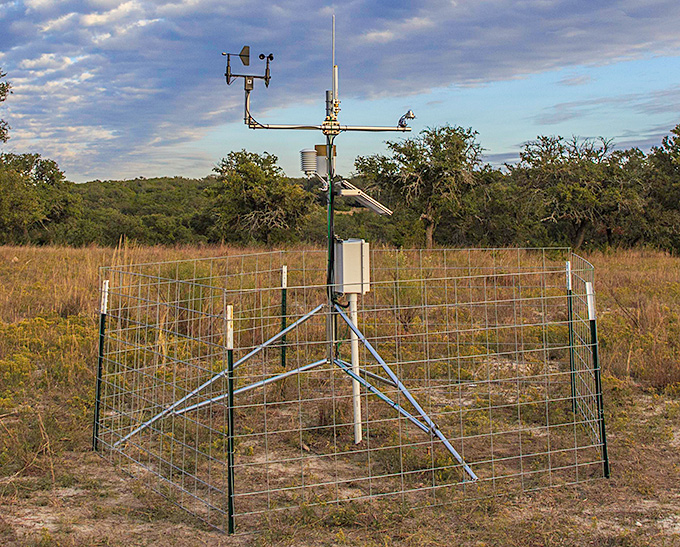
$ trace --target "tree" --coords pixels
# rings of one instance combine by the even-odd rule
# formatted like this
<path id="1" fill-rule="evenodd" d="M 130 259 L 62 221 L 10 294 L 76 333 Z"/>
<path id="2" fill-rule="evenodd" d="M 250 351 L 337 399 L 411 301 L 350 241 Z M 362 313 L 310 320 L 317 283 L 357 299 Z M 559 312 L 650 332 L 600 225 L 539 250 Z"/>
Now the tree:
<path id="1" fill-rule="evenodd" d="M 49 230 L 53 225 L 61 223 L 73 218 L 79 213 L 81 198 L 74 192 L 73 183 L 66 181 L 64 174 L 53 160 L 41 158 L 40 154 L 23 154 L 1 153 L 0 158 L 0 169 L 2 186 L 1 191 L 12 196 L 4 196 L 5 207 L 0 212 L 0 224 L 5 227 L 5 237 L 6 241 L 25 242 L 31 239 L 37 242 L 50 242 Z M 32 238 L 28 237 L 31 230 L 37 231 Z"/>
<path id="2" fill-rule="evenodd" d="M 600 233 L 604 235 L 606 244 L 612 246 L 621 244 L 630 246 L 642 241 L 652 242 L 653 236 L 647 213 L 654 206 L 651 202 L 650 195 L 649 166 L 645 155 L 638 147 L 614 152 L 607 159 L 604 169 L 604 180 L 598 224 Z"/>
<path id="3" fill-rule="evenodd" d="M 680 124 L 674 127 L 671 131 L 671 135 L 664 137 L 660 147 L 653 147 L 649 155 L 649 159 L 654 175 L 654 191 L 657 199 L 667 208 L 672 209 L 676 209 L 680 208 Z"/>
<path id="4" fill-rule="evenodd" d="M 611 141 L 603 138 L 581 140 L 575 137 L 568 141 L 559 136 L 539 136 L 536 140 L 528 142 L 520 153 L 519 165 L 510 167 L 510 173 L 518 185 L 530 188 L 539 195 L 537 202 L 542 204 L 542 222 L 552 225 L 554 241 L 568 239 L 573 247 L 577 249 L 584 243 L 588 229 L 602 227 L 605 231 L 610 230 L 615 217 L 638 206 L 638 192 L 630 185 L 635 181 L 622 176 L 621 162 L 626 160 L 623 156 L 613 154 Z"/>
<path id="5" fill-rule="evenodd" d="M 390 156 L 376 155 L 357 158 L 355 165 L 360 175 L 372 186 L 384 194 L 395 209 L 409 209 L 418 216 L 424 227 L 427 248 L 433 247 L 434 231 L 445 213 L 460 206 L 461 196 L 475 184 L 474 172 L 481 164 L 481 148 L 475 141 L 476 133 L 471 129 L 447 126 L 425 129 L 416 137 L 402 141 L 385 143 L 391 152 Z"/>
<path id="6" fill-rule="evenodd" d="M 475 187 L 463 194 L 460 205 L 449 214 L 444 216 L 440 224 L 440 243 L 453 246 L 482 246 L 499 247 L 515 245 L 524 246 L 541 246 L 549 243 L 545 228 L 540 224 L 538 196 L 530 189 L 517 184 L 514 179 L 498 169 L 485 165 L 476 175 Z"/>
<path id="7" fill-rule="evenodd" d="M 646 211 L 646 215 L 654 243 L 662 247 L 680 250 L 680 124 L 671 129 L 671 135 L 664 137 L 660 146 L 652 148 L 647 158 L 648 162 L 648 178 L 650 182 L 650 206 Z"/>
<path id="8" fill-rule="evenodd" d="M 11 243 L 28 242 L 29 238 L 28 234 L 29 228 L 44 219 L 43 209 L 37 192 L 25 175 L 0 166 L 0 242 L 4 244 Z"/>
<path id="9" fill-rule="evenodd" d="M 0 104 L 5 101 L 7 97 L 7 95 L 11 93 L 11 86 L 9 82 L 4 82 L 0 81 Z M 5 142 L 9 139 L 8 133 L 10 128 L 6 121 L 0 119 L 0 142 Z M 1 80 L 7 75 L 0 68 L 0 80 Z"/>
<path id="10" fill-rule="evenodd" d="M 208 191 L 213 203 L 209 207 L 209 216 L 212 221 L 211 236 L 212 240 L 224 240 L 245 243 L 253 241 L 270 244 L 295 239 L 310 210 L 314 197 L 299 185 L 284 176 L 282 169 L 277 164 L 277 157 L 266 152 L 261 155 L 243 150 L 229 153 L 214 169 L 217 175 L 218 183 Z"/>

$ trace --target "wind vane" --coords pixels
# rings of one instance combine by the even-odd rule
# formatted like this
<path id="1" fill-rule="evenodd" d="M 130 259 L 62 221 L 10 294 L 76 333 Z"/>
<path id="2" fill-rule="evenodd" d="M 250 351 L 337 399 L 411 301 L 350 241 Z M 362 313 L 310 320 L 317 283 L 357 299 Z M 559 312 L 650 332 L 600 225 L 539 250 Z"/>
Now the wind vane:
<path id="1" fill-rule="evenodd" d="M 223 53 L 227 58 L 225 77 L 228 86 L 241 77 L 244 81 L 245 101 L 244 122 L 251 129 L 308 130 L 319 130 L 326 136 L 326 145 L 301 151 L 301 163 L 302 169 L 308 177 L 318 177 L 323 183 L 322 189 L 327 192 L 328 218 L 328 283 L 332 285 L 333 250 L 335 238 L 333 230 L 334 220 L 334 200 L 337 195 L 352 198 L 360 204 L 379 214 L 391 215 L 392 211 L 346 180 L 336 180 L 335 159 L 336 151 L 333 145 L 335 137 L 341 133 L 353 131 L 370 132 L 407 132 L 411 130 L 407 125 L 407 121 L 415 118 L 412 110 L 408 110 L 399 120 L 396 126 L 358 126 L 343 125 L 339 122 L 338 115 L 340 111 L 338 66 L 335 62 L 335 16 L 333 16 L 332 41 L 332 86 L 325 94 L 326 115 L 322 123 L 318 125 L 288 124 L 266 124 L 258 121 L 251 115 L 250 100 L 256 79 L 263 79 L 267 88 L 271 79 L 270 64 L 274 59 L 273 54 L 260 54 L 258 59 L 266 61 L 266 65 L 264 75 L 254 74 L 234 74 L 231 65 L 231 56 L 238 56 L 244 67 L 250 66 L 250 46 L 244 46 L 239 54 L 231 53 Z M 329 296 L 333 295 L 329 286 Z"/>

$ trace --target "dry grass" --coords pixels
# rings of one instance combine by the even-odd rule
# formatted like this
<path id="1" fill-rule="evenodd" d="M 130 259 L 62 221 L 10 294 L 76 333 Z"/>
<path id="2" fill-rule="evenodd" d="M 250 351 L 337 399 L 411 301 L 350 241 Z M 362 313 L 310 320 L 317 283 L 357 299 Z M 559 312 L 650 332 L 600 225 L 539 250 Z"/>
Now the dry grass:
<path id="1" fill-rule="evenodd" d="M 99 267 L 113 265 L 176 260 L 225 255 L 243 250 L 224 246 L 180 246 L 171 248 L 157 247 L 142 247 L 125 242 L 117 249 L 94 247 L 81 248 L 59 247 L 20 247 L 0 246 L 0 321 L 12 323 L 22 319 L 55 314 L 64 317 L 82 314 L 92 318 L 97 308 Z"/>
<path id="2" fill-rule="evenodd" d="M 605 373 L 627 380 L 631 379 L 644 386 L 677 392 L 680 386 L 680 259 L 661 252 L 638 250 L 627 250 L 604 254 L 594 254 L 589 258 L 596 266 L 596 289 L 598 293 L 599 324 Z"/>
<path id="3" fill-rule="evenodd" d="M 282 513 L 263 524 L 261 536 L 228 538 L 200 527 L 182 512 L 124 479 L 89 451 L 96 348 L 96 323 L 98 268 L 103 265 L 220 255 L 243 251 L 217 247 L 145 248 L 127 246 L 116 251 L 94 247 L 82 249 L 21 247 L 0 247 L 0 545 L 254 545 L 529 545 L 629 545 L 680 545 L 680 320 L 680 259 L 662 253 L 647 251 L 622 251 L 586 257 L 595 264 L 608 426 L 613 478 L 529 495 L 413 511 L 390 503 L 347 504 Z"/>

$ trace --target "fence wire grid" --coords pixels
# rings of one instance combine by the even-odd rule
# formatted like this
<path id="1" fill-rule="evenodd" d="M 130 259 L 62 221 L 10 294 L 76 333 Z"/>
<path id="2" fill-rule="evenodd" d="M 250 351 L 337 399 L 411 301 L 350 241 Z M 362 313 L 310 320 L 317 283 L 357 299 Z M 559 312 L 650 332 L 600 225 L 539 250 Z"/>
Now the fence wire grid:
<path id="1" fill-rule="evenodd" d="M 362 442 L 355 444 L 349 324 L 335 320 L 333 348 L 329 348 L 328 316 L 339 318 L 326 302 L 326 251 L 298 250 L 103 268 L 100 275 L 108 285 L 108 306 L 102 310 L 99 379 L 94 442 L 102 456 L 209 525 L 226 532 L 231 518 L 239 531 L 254 531 L 270 512 L 308 505 L 378 498 L 394 499 L 414 507 L 474 499 L 507 492 L 522 492 L 609 476 L 594 311 L 594 266 L 568 249 L 371 250 L 371 291 L 359 298 L 357 327 L 422 409 L 420 414 L 364 344 L 359 347 Z M 233 432 L 228 428 L 228 307 L 233 308 Z M 438 437 L 415 424 L 426 414 L 464 461 L 458 461 Z M 230 484 L 229 435 L 233 442 L 233 488 Z M 463 464 L 469 465 L 478 479 L 472 481 Z"/>

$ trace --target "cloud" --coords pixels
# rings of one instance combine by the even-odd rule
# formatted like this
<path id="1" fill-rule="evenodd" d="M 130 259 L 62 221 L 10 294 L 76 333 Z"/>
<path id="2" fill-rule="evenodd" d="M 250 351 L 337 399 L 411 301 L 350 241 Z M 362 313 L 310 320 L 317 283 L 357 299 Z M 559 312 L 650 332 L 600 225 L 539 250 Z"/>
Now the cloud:
<path id="1" fill-rule="evenodd" d="M 29 11 L 32 10 L 41 11 L 52 7 L 56 3 L 60 2 L 53 2 L 53 0 L 26 0 L 24 3 L 26 7 Z M 63 0 L 61 3 L 64 4 Z"/>
<path id="2" fill-rule="evenodd" d="M 373 42 L 382 43 L 389 42 L 395 39 L 395 33 L 390 30 L 385 30 L 381 31 L 372 31 L 368 32 L 362 36 L 362 40 L 369 43 Z"/>
<path id="3" fill-rule="evenodd" d="M 435 26 L 433 21 L 427 17 L 412 17 L 402 21 L 391 22 L 387 28 L 382 30 L 374 30 L 367 32 L 360 37 L 360 41 L 368 43 L 384 43 L 396 40 L 407 41 L 409 38 L 425 29 L 430 28 Z"/>
<path id="4" fill-rule="evenodd" d="M 561 79 L 558 83 L 559 85 L 568 86 L 579 86 L 588 84 L 592 82 L 592 77 L 588 75 L 571 75 L 573 76 L 568 76 Z"/>
<path id="5" fill-rule="evenodd" d="M 39 58 L 33 59 L 26 59 L 20 62 L 19 67 L 25 69 L 29 69 L 33 70 L 40 69 L 47 69 L 56 70 L 63 69 L 71 65 L 73 61 L 67 57 L 58 58 L 55 54 L 42 54 Z"/>
<path id="6" fill-rule="evenodd" d="M 80 18 L 80 22 L 84 27 L 97 26 L 103 26 L 118 22 L 119 21 L 128 17 L 133 14 L 142 12 L 141 7 L 136 1 L 132 0 L 120 5 L 113 9 L 103 12 L 97 12 L 84 15 Z"/>
<path id="7" fill-rule="evenodd" d="M 680 86 L 673 86 L 669 88 L 649 93 L 632 93 L 559 103 L 545 110 L 534 117 L 534 121 L 540 125 L 552 125 L 562 123 L 569 120 L 595 115 L 601 116 L 611 107 L 628 110 L 644 114 L 655 114 L 680 115 Z"/>
<path id="8" fill-rule="evenodd" d="M 519 162 L 519 154 L 516 150 L 515 152 L 501 153 L 487 154 L 483 154 L 483 161 L 497 168 L 501 168 L 507 164 L 513 164 Z"/>
<path id="9" fill-rule="evenodd" d="M 628 131 L 614 137 L 614 142 L 615 148 L 621 150 L 633 148 L 638 148 L 644 151 L 648 151 L 653 147 L 659 147 L 664 137 L 670 135 L 670 130 L 677 125 L 678 120 L 676 119 L 665 124 L 655 125 L 644 130 Z"/>
<path id="10" fill-rule="evenodd" d="M 42 32 L 47 32 L 62 31 L 66 29 L 71 25 L 78 14 L 74 12 L 72 12 L 60 16 L 54 19 L 48 20 L 40 24 L 40 28 Z"/>
<path id="11" fill-rule="evenodd" d="M 398 2 L 379 0 L 351 0 L 331 6 L 308 0 L 176 0 L 168 3 L 151 0 L 19 0 L 0 4 L 0 58 L 15 91 L 2 116 L 14 127 L 10 143 L 17 148 L 43 146 L 76 178 L 154 149 L 153 159 L 174 143 L 199 139 L 218 125 L 242 119 L 242 92 L 239 85 L 225 88 L 222 50 L 238 51 L 245 42 L 252 46 L 253 58 L 249 71 L 264 70 L 256 54 L 274 52 L 271 88 L 253 96 L 253 108 L 262 116 L 282 106 L 316 101 L 329 82 L 330 13 L 336 13 L 338 62 L 341 68 L 341 97 L 359 99 L 418 94 L 434 88 L 477 86 L 491 82 L 519 78 L 557 68 L 595 65 L 680 51 L 680 4 L 675 0 L 651 0 L 643 4 L 629 0 L 596 3 L 586 0 L 478 0 Z M 542 124 L 591 115 L 601 106 L 614 107 L 614 103 L 562 104 L 538 114 Z M 660 97 L 654 102 L 630 98 L 632 107 L 657 112 L 664 107 Z M 573 75 L 560 82 L 566 86 L 587 84 L 586 76 Z M 672 89 L 666 99 L 675 110 L 678 98 Z"/>

